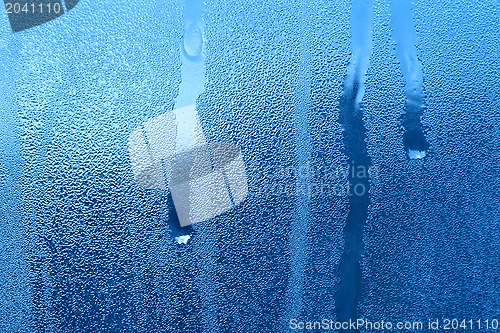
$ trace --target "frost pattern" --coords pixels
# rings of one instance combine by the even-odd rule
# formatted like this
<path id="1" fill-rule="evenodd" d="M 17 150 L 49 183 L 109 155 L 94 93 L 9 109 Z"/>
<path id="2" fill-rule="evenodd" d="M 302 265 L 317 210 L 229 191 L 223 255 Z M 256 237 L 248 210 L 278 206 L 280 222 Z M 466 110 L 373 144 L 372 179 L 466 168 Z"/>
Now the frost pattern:
<path id="1" fill-rule="evenodd" d="M 287 332 L 290 315 L 300 320 L 339 319 L 355 311 L 359 317 L 411 320 L 439 317 L 493 317 L 498 314 L 500 239 L 498 232 L 500 205 L 499 116 L 500 100 L 498 6 L 493 3 L 469 1 L 415 2 L 411 7 L 416 41 L 405 50 L 420 57 L 424 106 L 421 121 L 430 148 L 424 159 L 409 159 L 404 147 L 401 117 L 407 102 L 407 77 L 398 61 L 393 27 L 390 1 L 373 0 L 373 46 L 360 45 L 351 18 L 354 1 L 206 1 L 204 14 L 205 72 L 204 89 L 197 101 L 197 111 L 208 142 L 226 142 L 240 146 L 248 175 L 248 198 L 232 210 L 193 227 L 189 241 L 179 233 L 176 240 L 169 222 L 175 220 L 172 198 L 165 191 L 140 189 L 134 179 L 127 148 L 128 135 L 147 121 L 174 109 L 182 78 L 180 46 L 184 33 L 184 3 L 177 1 L 108 2 L 99 0 L 79 2 L 67 15 L 14 35 L 5 20 L 2 32 L 1 91 L 14 91 L 1 100 L 0 151 L 0 265 L 0 329 L 9 332 Z M 363 225 L 348 223 L 356 203 L 345 194 L 333 193 L 327 185 L 347 180 L 332 173 L 337 167 L 347 167 L 359 151 L 380 172 L 370 182 L 369 207 L 364 196 L 360 212 L 367 215 Z M 360 264 L 353 297 L 345 300 L 338 296 L 350 290 L 339 264 L 353 246 L 363 245 L 365 250 L 351 253 Z M 196 58 L 199 53 L 199 30 L 194 29 L 185 53 Z M 297 194 L 297 184 L 324 189 L 305 197 Z M 345 117 L 347 108 L 354 110 L 361 105 L 354 130 Z M 349 148 L 349 135 L 362 137 L 356 150 Z M 368 35 L 370 23 L 355 26 Z M 355 72 L 353 56 L 363 55 Z"/>

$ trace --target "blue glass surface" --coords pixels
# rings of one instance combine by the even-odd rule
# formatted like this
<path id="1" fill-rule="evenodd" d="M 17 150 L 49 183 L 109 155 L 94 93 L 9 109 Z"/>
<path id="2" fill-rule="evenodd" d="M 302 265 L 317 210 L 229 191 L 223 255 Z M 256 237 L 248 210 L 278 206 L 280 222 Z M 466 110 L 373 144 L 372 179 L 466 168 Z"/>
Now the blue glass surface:
<path id="1" fill-rule="evenodd" d="M 423 324 L 422 332 L 438 331 L 428 326 L 437 319 L 442 331 L 447 319 L 466 320 L 471 332 L 494 332 L 500 318 L 500 11 L 498 2 L 453 0 L 412 2 L 391 0 L 289 1 L 103 1 L 64 1 L 61 15 L 17 32 L 5 9 L 0 18 L 0 332 L 305 332 L 307 323 L 321 322 L 320 332 L 332 323 L 364 320 Z M 170 189 L 140 187 L 130 157 L 129 136 L 146 122 L 193 103 L 205 141 L 237 144 L 242 154 L 248 193 L 238 205 L 230 189 L 231 208 L 202 222 L 181 228 Z M 342 332 L 375 332 L 373 328 L 362 325 Z"/>

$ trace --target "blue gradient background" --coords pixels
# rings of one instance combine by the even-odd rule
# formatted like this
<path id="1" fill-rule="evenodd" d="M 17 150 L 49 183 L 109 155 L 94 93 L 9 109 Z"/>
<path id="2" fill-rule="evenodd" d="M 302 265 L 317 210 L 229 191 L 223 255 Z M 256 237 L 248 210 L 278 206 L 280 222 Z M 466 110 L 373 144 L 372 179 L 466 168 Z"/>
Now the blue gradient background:
<path id="1" fill-rule="evenodd" d="M 0 332 L 289 332 L 289 320 L 343 319 L 350 316 L 382 320 L 426 320 L 430 318 L 491 319 L 500 317 L 500 143 L 500 16 L 498 1 L 422 1 L 405 5 L 383 1 L 207 1 L 204 15 L 206 84 L 204 92 L 196 102 L 207 140 L 237 143 L 244 154 L 250 193 L 248 199 L 230 212 L 193 226 L 193 238 L 187 246 L 178 245 L 170 236 L 168 192 L 144 190 L 135 185 L 127 153 L 127 137 L 131 131 L 146 120 L 172 110 L 181 81 L 179 44 L 183 33 L 183 1 L 90 1 L 82 0 L 69 13 L 37 27 L 13 35 L 5 12 L 0 23 Z M 295 190 L 315 184 L 339 182 L 335 175 L 321 170 L 349 165 L 357 155 L 368 159 L 379 172 L 369 183 L 368 204 L 358 206 L 347 196 L 327 192 L 313 197 Z M 420 126 L 430 147 L 424 159 L 409 160 L 403 143 L 405 103 L 415 95 L 423 100 Z M 346 126 L 340 114 L 358 111 L 357 126 Z M 346 131 L 359 139 L 353 149 L 348 148 Z M 411 73 L 418 75 L 415 91 L 408 89 Z M 357 270 L 341 269 L 341 258 L 349 254 L 346 266 Z M 306 167 L 317 172 L 282 172 Z"/>

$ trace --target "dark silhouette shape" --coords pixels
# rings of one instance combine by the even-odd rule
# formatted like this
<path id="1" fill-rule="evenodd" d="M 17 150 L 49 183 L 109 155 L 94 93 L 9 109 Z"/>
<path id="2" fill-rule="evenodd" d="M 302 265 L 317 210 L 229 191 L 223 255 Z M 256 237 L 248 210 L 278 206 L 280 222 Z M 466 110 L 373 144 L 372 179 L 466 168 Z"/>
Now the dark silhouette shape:
<path id="1" fill-rule="evenodd" d="M 174 204 L 173 199 L 171 194 L 169 192 L 167 201 L 168 209 L 168 215 L 169 217 L 167 223 L 169 226 L 171 232 L 171 236 L 177 243 L 177 238 L 181 236 L 193 236 L 193 229 L 192 225 L 182 227 L 179 220 Z"/>
<path id="2" fill-rule="evenodd" d="M 405 105 L 405 112 L 401 116 L 401 122 L 403 126 L 405 131 L 403 135 L 403 141 L 405 149 L 408 155 L 410 151 L 426 152 L 430 146 L 426 139 L 422 124 L 420 119 L 423 113 L 423 109 L 420 107 L 412 106 L 408 101 Z"/>
<path id="3" fill-rule="evenodd" d="M 79 0 L 64 0 L 64 3 L 67 11 L 71 10 L 72 9 L 78 4 Z"/>
<path id="4" fill-rule="evenodd" d="M 357 307 L 361 297 L 361 286 L 362 280 L 360 262 L 364 250 L 363 239 L 363 229 L 368 216 L 368 209 L 370 201 L 369 192 L 370 183 L 367 177 L 358 178 L 355 172 L 348 174 L 348 181 L 352 189 L 359 185 L 365 189 L 361 195 L 350 193 L 349 198 L 349 210 L 344 231 L 344 239 L 345 243 L 339 266 L 339 272 L 340 282 L 336 296 L 337 314 L 337 321 L 357 320 Z M 367 151 L 366 142 L 366 129 L 364 125 L 362 114 L 362 108 L 357 106 L 356 99 L 361 85 L 357 78 L 351 87 L 347 87 L 341 100 L 339 122 L 344 126 L 344 149 L 350 165 L 363 166 L 367 171 L 372 163 Z M 357 72 L 355 78 L 359 77 Z"/>
<path id="5" fill-rule="evenodd" d="M 15 33 L 37 26 L 52 20 L 65 14 L 65 12 L 70 10 L 76 6 L 79 0 L 66 0 L 63 4 L 62 0 L 4 0 L 4 4 L 8 15 L 12 31 Z"/>

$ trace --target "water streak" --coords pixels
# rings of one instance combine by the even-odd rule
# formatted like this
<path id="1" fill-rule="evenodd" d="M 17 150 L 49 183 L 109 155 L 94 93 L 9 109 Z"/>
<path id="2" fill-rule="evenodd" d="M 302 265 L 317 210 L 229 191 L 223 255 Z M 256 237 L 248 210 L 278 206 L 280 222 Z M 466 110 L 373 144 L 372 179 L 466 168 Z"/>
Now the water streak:
<path id="1" fill-rule="evenodd" d="M 392 34 L 396 42 L 395 52 L 397 58 L 401 65 L 401 69 L 405 82 L 405 90 L 406 100 L 401 120 L 404 130 L 403 140 L 406 151 L 410 159 L 416 159 L 425 157 L 429 146 L 424 134 L 422 127 L 421 118 L 423 111 L 424 96 L 423 89 L 423 73 L 422 64 L 418 57 L 416 48 L 417 42 L 417 38 L 412 16 L 411 1 L 392 0 L 391 3 L 391 22 Z"/>
<path id="2" fill-rule="evenodd" d="M 367 151 L 366 141 L 367 137 L 363 117 L 363 112 L 361 103 L 365 89 L 364 82 L 373 46 L 372 36 L 373 20 L 373 1 L 354 0 L 352 5 L 351 20 L 351 46 L 352 56 L 344 84 L 344 93 L 340 102 L 340 114 L 339 121 L 343 127 L 343 134 L 344 152 L 351 167 L 368 170 L 372 163 Z M 368 177 L 360 177 L 355 171 L 348 174 L 349 189 L 363 189 L 363 191 L 349 191 L 349 211 L 344 229 L 344 249 L 339 266 L 339 275 L 340 281 L 336 295 L 337 315 L 337 321 L 357 320 L 357 309 L 361 296 L 361 274 L 360 261 L 364 250 L 363 239 L 363 229 L 367 219 L 369 202 L 370 204 L 369 189 L 370 184 Z"/>
<path id="3" fill-rule="evenodd" d="M 32 332 L 33 317 L 30 313 L 31 308 L 30 304 L 33 291 L 30 286 L 30 278 L 28 260 L 28 250 L 26 246 L 28 239 L 28 230 L 23 222 L 26 217 L 23 213 L 22 194 L 20 180 L 23 173 L 23 163 L 19 154 L 20 148 L 20 139 L 16 130 L 19 125 L 18 116 L 16 112 L 15 85 L 13 81 L 16 71 L 15 60 L 20 46 L 15 37 L 9 37 L 0 36 L 0 40 L 9 43 L 10 50 L 16 50 L 9 55 L 8 47 L 0 48 L 0 56 L 3 61 L 0 65 L 0 90 L 2 94 L 0 101 L 0 109 L 2 113 L 2 119 L 0 123 L 0 197 L 4 199 L 0 203 L 0 286 L 0 331 L 21 332 Z"/>
<path id="4" fill-rule="evenodd" d="M 299 318 L 302 313 L 304 305 L 303 287 L 305 280 L 305 267 L 307 259 L 307 243 L 308 225 L 310 217 L 310 200 L 308 189 L 311 178 L 309 172 L 298 172 L 296 182 L 296 201 L 295 208 L 296 216 L 291 223 L 290 245 L 291 257 L 291 273 L 288 284 L 289 288 L 288 300 L 289 300 L 287 319 L 294 318 Z M 298 53 L 298 77 L 295 87 L 295 97 L 294 128 L 296 147 L 296 165 L 299 170 L 307 169 L 311 158 L 311 143 L 308 116 L 310 111 L 311 95 L 311 57 L 310 52 L 311 46 L 310 37 L 303 27 L 298 35 L 301 47 Z M 301 15 L 299 21 L 302 27 L 309 26 L 310 17 L 307 5 L 303 5 L 299 11 Z"/>

